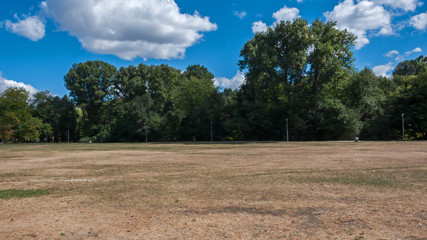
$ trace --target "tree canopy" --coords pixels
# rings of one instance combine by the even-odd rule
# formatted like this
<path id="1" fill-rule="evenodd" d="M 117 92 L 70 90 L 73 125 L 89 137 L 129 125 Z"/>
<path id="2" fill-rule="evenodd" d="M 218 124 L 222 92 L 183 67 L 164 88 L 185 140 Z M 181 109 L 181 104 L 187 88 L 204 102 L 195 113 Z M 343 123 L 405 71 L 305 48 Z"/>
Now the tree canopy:
<path id="1" fill-rule="evenodd" d="M 150 66 L 143 64 L 118 68 L 103 61 L 90 61 L 74 64 L 64 78 L 66 88 L 70 91 L 69 96 L 55 96 L 47 91 L 35 93 L 32 97 L 23 89 L 10 88 L 0 94 L 0 138 L 4 141 L 20 142 L 51 141 L 59 142 L 72 141 L 145 141 L 146 137 L 151 141 L 200 141 L 219 140 L 284 140 L 286 136 L 286 121 L 289 125 L 289 136 L 291 140 L 331 140 L 352 139 L 358 135 L 361 139 L 382 140 L 401 139 L 401 113 L 405 116 L 405 139 L 427 139 L 427 58 L 422 56 L 399 63 L 390 77 L 378 77 L 369 67 L 357 72 L 355 68 L 352 50 L 356 37 L 347 31 L 337 29 L 335 23 L 316 20 L 310 24 L 305 20 L 299 18 L 293 21 L 280 22 L 262 32 L 256 34 L 244 44 L 240 53 L 241 59 L 238 64 L 246 79 L 238 90 L 220 89 L 214 85 L 214 75 L 203 65 L 191 65 L 184 71 L 164 64 Z"/>

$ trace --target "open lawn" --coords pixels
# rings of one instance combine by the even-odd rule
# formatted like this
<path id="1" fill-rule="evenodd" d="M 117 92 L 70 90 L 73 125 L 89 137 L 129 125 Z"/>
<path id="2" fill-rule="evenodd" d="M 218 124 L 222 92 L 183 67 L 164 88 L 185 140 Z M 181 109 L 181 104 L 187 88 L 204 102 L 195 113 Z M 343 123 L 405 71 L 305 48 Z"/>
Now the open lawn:
<path id="1" fill-rule="evenodd" d="M 407 239 L 427 239 L 427 142 L 331 142 L 287 143 L 276 143 L 178 144 L 30 144 L 0 145 L 0 239 L 175 239 Z"/>

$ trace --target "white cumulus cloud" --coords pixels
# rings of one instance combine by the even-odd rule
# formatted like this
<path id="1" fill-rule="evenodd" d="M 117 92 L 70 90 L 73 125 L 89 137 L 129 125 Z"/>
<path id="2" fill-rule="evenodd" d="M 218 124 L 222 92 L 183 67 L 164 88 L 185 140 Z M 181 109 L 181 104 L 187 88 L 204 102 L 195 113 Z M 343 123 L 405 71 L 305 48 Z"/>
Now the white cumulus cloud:
<path id="1" fill-rule="evenodd" d="M 410 20 L 410 24 L 415 28 L 419 30 L 425 30 L 427 25 L 427 12 L 413 16 Z"/>
<path id="2" fill-rule="evenodd" d="M 238 71 L 234 77 L 230 79 L 228 78 L 222 77 L 218 78 L 214 78 L 214 82 L 215 86 L 225 88 L 230 88 L 234 90 L 238 89 L 244 82 L 245 80 L 245 74 L 242 72 Z"/>
<path id="3" fill-rule="evenodd" d="M 193 14 L 182 14 L 174 0 L 46 0 L 46 7 L 50 16 L 59 26 L 61 30 L 66 31 L 78 38 L 84 48 L 92 52 L 102 54 L 112 54 L 129 61 L 138 57 L 144 58 L 167 59 L 183 57 L 187 48 L 197 43 L 203 36 L 202 32 L 213 31 L 217 29 L 217 25 L 211 22 L 208 17 L 202 17 L 197 11 Z"/>
<path id="4" fill-rule="evenodd" d="M 410 54 L 422 52 L 422 49 L 419 47 L 416 48 L 410 51 L 404 53 L 407 55 L 411 55 Z"/>
<path id="5" fill-rule="evenodd" d="M 282 21 L 291 21 L 299 17 L 299 13 L 300 11 L 296 8 L 289 8 L 285 6 L 284 7 L 277 11 L 278 12 L 273 13 L 273 18 L 277 19 L 276 20 L 276 23 Z"/>
<path id="6" fill-rule="evenodd" d="M 395 9 L 401 9 L 405 11 L 413 11 L 419 6 L 423 4 L 422 2 L 419 2 L 419 0 L 370 0 L 373 2 L 380 5 L 386 5 L 390 6 Z M 362 1 L 367 1 L 365 0 L 358 0 L 359 2 Z"/>
<path id="7" fill-rule="evenodd" d="M 399 51 L 395 50 L 392 50 L 388 52 L 384 55 L 387 57 L 391 58 L 400 54 Z"/>
<path id="8" fill-rule="evenodd" d="M 391 26 L 391 14 L 381 6 L 369 1 L 362 1 L 355 4 L 353 0 L 345 0 L 336 6 L 333 11 L 324 13 L 325 17 L 329 20 L 336 21 L 338 29 L 346 29 L 355 34 L 358 38 L 355 45 L 356 49 L 360 49 L 369 43 L 368 35 L 368 31 L 372 31 L 379 35 L 390 35 L 394 33 Z"/>
<path id="9" fill-rule="evenodd" d="M 252 31 L 253 33 L 264 32 L 266 31 L 268 27 L 265 23 L 261 21 L 256 21 L 258 22 L 253 22 L 252 27 Z"/>
<path id="10" fill-rule="evenodd" d="M 19 18 L 16 14 L 15 17 L 16 22 L 12 22 L 11 20 L 5 20 L 3 24 L 4 24 L 5 29 L 10 32 L 14 33 L 27 38 L 33 41 L 37 41 L 41 39 L 45 36 L 45 26 L 44 19 L 43 19 L 38 16 L 24 16 L 23 19 Z"/>
<path id="11" fill-rule="evenodd" d="M 12 81 L 14 80 L 9 80 L 3 77 L 1 71 L 0 74 L 0 92 L 2 92 L 6 90 L 8 88 L 14 87 L 15 88 L 22 88 L 29 92 L 31 96 L 38 92 L 37 89 L 36 89 L 32 86 L 31 85 L 20 82 Z"/>
<path id="12" fill-rule="evenodd" d="M 392 50 L 383 55 L 389 58 L 394 58 L 395 61 L 403 61 L 405 57 L 404 56 L 400 54 L 400 52 L 396 50 Z"/>
<path id="13" fill-rule="evenodd" d="M 393 63 L 391 62 L 388 63 L 384 65 L 380 65 L 376 66 L 373 68 L 373 72 L 378 76 L 384 76 L 386 77 L 391 75 L 387 74 L 388 73 L 394 69 L 395 67 Z"/>
<path id="14" fill-rule="evenodd" d="M 281 21 L 292 21 L 299 17 L 299 9 L 295 8 L 289 8 L 285 5 L 284 7 L 273 13 L 273 17 L 275 21 L 272 26 L 273 27 L 278 23 Z M 252 29 L 253 33 L 262 32 L 266 31 L 268 27 L 265 23 L 261 21 L 257 21 L 252 24 Z"/>
<path id="15" fill-rule="evenodd" d="M 234 13 L 233 14 L 239 18 L 242 19 L 247 16 L 247 12 L 243 11 L 239 12 L 240 11 L 234 11 Z"/>

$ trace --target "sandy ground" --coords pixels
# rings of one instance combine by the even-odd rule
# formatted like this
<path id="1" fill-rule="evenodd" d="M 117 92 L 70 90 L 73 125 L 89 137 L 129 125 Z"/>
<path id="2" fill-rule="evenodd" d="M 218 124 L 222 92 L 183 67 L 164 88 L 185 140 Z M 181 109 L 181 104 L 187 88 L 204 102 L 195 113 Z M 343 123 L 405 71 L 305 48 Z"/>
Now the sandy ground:
<path id="1" fill-rule="evenodd" d="M 15 189 L 38 189 L 49 190 L 51 194 L 24 198 L 0 199 L 0 239 L 107 239 L 112 240 L 145 239 L 410 239 L 414 240 L 427 239 L 427 142 L 314 142 L 310 143 L 173 144 L 104 144 L 0 145 L 0 190 Z"/>

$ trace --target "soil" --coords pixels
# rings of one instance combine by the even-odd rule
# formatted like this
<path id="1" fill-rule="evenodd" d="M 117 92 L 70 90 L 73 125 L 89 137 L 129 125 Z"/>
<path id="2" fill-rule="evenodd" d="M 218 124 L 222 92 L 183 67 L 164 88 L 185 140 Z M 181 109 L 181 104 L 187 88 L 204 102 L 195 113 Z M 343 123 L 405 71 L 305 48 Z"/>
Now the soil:
<path id="1" fill-rule="evenodd" d="M 427 142 L 325 142 L 291 143 L 282 142 L 248 143 L 239 143 L 113 144 L 32 144 L 0 145 L 0 190 L 16 189 L 25 190 L 49 190 L 49 194 L 23 198 L 0 199 L 0 239 L 106 239 L 113 240 L 148 239 L 406 239 L 414 240 L 427 239 Z"/>

